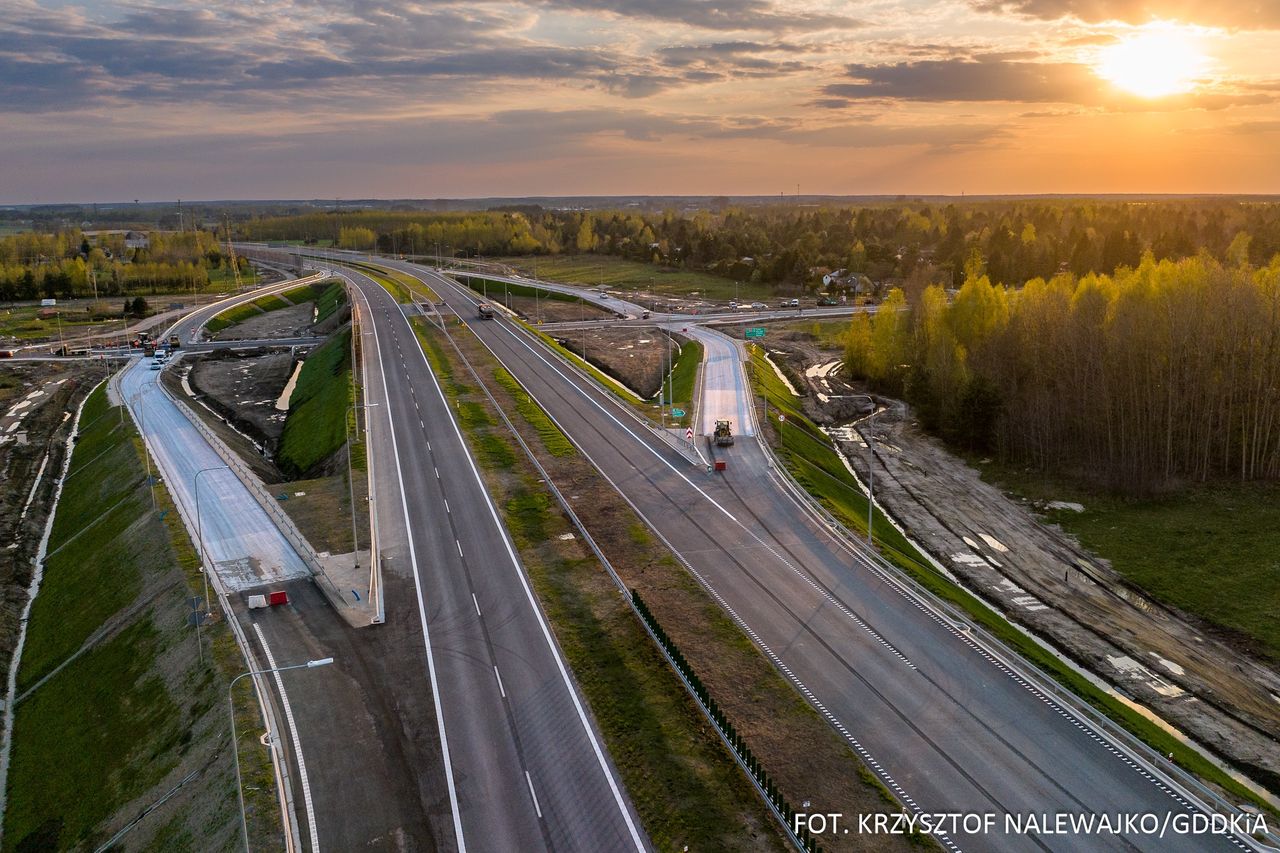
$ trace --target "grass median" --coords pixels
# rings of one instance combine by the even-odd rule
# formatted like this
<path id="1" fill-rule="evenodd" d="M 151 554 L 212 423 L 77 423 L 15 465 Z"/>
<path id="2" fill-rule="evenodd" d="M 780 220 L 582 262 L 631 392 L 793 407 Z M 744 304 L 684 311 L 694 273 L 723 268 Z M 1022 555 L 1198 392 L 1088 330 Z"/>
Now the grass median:
<path id="1" fill-rule="evenodd" d="M 466 430 L 558 640 L 584 692 L 649 835 L 659 849 L 778 850 L 783 843 L 766 809 L 644 630 L 621 593 L 577 535 L 535 469 L 491 409 L 488 425 Z M 692 663 L 788 797 L 798 803 L 820 791 L 822 801 L 851 813 L 898 808 L 835 733 L 803 700 L 648 529 L 519 384 L 464 327 L 450 325 L 451 334 L 481 377 L 495 377 L 489 389 L 535 456 L 564 493 L 626 583 L 640 591 Z M 445 389 L 466 389 L 456 408 L 483 398 L 481 390 L 456 378 L 471 375 L 439 329 L 420 325 L 419 333 Z M 515 458 L 511 467 L 485 464 L 480 442 L 496 439 L 508 444 Z M 822 846 L 833 850 L 904 849 L 905 840 L 869 847 L 867 839 L 847 837 Z"/>

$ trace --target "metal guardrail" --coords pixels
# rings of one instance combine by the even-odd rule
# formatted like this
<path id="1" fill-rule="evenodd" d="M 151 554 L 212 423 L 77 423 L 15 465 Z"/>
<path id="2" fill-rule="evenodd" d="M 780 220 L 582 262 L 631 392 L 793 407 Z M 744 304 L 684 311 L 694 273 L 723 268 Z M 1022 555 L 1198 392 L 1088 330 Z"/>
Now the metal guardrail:
<path id="1" fill-rule="evenodd" d="M 862 559 L 903 595 L 912 599 L 957 637 L 993 658 L 1006 668 L 1017 672 L 1054 702 L 1111 741 L 1132 753 L 1146 765 L 1146 770 L 1193 795 L 1205 807 L 1225 816 L 1245 814 L 1242 810 L 1209 787 L 1191 772 L 1170 761 L 1139 738 L 1064 686 L 1034 663 L 1025 659 L 975 622 L 972 616 L 933 593 L 870 547 L 797 482 L 768 444 L 761 430 L 756 437 L 772 469 L 794 501 L 830 533 L 843 548 Z M 974 591 L 959 586 L 1001 618 L 1005 618 Z M 1062 656 L 1032 635 L 1028 635 L 1057 658 Z M 1268 835 L 1273 843 L 1280 843 L 1280 838 L 1273 832 Z M 925 549 L 907 537 L 913 546 L 924 555 Z"/>
<path id="2" fill-rule="evenodd" d="M 352 606 L 352 602 L 347 601 L 325 571 L 317 553 L 258 477 L 190 407 L 170 393 L 161 383 L 156 383 L 163 393 L 191 423 L 238 478 L 273 522 L 317 580 L 320 588 L 336 607 L 344 609 Z"/>

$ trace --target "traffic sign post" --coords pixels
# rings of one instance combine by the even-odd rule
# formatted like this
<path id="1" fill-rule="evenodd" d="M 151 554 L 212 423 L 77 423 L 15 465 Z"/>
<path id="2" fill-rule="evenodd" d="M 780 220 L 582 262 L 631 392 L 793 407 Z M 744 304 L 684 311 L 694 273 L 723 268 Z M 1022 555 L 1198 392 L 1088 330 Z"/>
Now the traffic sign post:
<path id="1" fill-rule="evenodd" d="M 748 327 L 745 331 L 744 335 L 746 339 L 761 339 L 765 337 L 765 333 L 766 331 L 764 327 Z"/>
<path id="2" fill-rule="evenodd" d="M 686 429 L 685 437 L 687 441 L 692 444 L 694 436 L 694 432 L 692 426 Z"/>
<path id="3" fill-rule="evenodd" d="M 678 408 L 673 408 L 671 411 L 671 415 L 675 418 L 679 418 L 684 417 L 686 413 L 685 410 Z"/>

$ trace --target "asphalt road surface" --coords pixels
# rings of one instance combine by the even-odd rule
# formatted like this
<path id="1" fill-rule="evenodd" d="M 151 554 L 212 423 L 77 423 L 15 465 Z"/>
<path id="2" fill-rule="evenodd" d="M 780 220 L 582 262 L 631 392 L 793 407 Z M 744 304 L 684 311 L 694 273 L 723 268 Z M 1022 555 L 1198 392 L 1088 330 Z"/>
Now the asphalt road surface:
<path id="1" fill-rule="evenodd" d="M 965 627 L 951 624 L 820 527 L 772 482 L 768 460 L 755 440 L 719 452 L 729 466 L 724 476 L 701 474 L 648 435 L 607 395 L 545 353 L 527 332 L 502 318 L 471 327 L 606 476 L 619 487 L 720 601 L 911 811 L 993 814 L 999 817 L 994 833 L 953 833 L 939 839 L 948 850 L 1247 850 L 1242 840 L 1222 836 L 1150 835 L 1138 831 L 1112 835 L 1004 834 L 1004 815 L 1055 814 L 1167 816 L 1200 812 L 1164 775 L 1109 740 L 973 640 Z M 467 321 L 474 316 L 474 296 L 419 268 L 417 272 Z M 814 809 L 841 810 L 813 791 Z"/>
<path id="2" fill-rule="evenodd" d="M 404 617 L 403 606 L 416 601 L 418 612 L 412 622 L 422 627 L 415 653 L 426 658 L 421 681 L 432 693 L 457 846 L 475 850 L 522 851 L 541 849 L 596 851 L 645 850 L 648 844 L 529 586 L 524 570 L 480 478 L 440 388 L 399 305 L 382 287 L 356 271 L 346 272 L 360 293 L 358 304 L 373 400 L 382 397 L 372 426 L 383 438 L 370 444 L 377 478 L 375 492 L 382 545 L 389 622 Z"/>

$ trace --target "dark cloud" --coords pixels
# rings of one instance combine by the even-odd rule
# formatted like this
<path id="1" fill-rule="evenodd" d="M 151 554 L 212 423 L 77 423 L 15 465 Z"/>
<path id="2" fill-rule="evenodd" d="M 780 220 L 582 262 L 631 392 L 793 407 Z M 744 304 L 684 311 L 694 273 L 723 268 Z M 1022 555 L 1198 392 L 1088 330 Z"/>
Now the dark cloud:
<path id="1" fill-rule="evenodd" d="M 826 85 L 821 91 L 825 100 L 842 99 L 847 102 L 873 99 L 931 102 L 1001 102 L 1039 104 L 1071 104 L 1113 111 L 1139 112 L 1190 109 L 1213 110 L 1270 103 L 1276 99 L 1271 93 L 1206 90 L 1151 100 L 1124 93 L 1099 78 L 1090 67 L 1077 63 L 1037 62 L 1006 58 L 1008 54 L 988 54 L 969 59 L 934 60 L 878 65 L 851 65 L 846 68 L 850 81 Z"/>
<path id="2" fill-rule="evenodd" d="M 811 32 L 836 29 L 847 30 L 864 26 L 861 21 L 846 16 L 815 13 L 800 13 L 787 11 L 785 4 L 776 4 L 760 0 L 539 0 L 542 7 L 594 13 L 604 13 L 622 17 L 663 21 L 686 26 L 724 31 Z"/>
<path id="3" fill-rule="evenodd" d="M 1138 0 L 970 0 L 970 5 L 978 10 L 999 13 L 1013 13 L 1050 20 L 1071 17 L 1087 22 L 1121 21 L 1138 25 L 1157 19 L 1245 29 L 1270 29 L 1280 27 L 1280 4 L 1272 0 Z"/>
<path id="4" fill-rule="evenodd" d="M 930 60 L 880 65 L 849 65 L 846 69 L 851 82 L 831 84 L 823 88 L 825 96 L 852 99 L 879 98 L 916 101 L 999 101 L 1043 103 L 1093 103 L 1099 100 L 1103 84 L 1087 67 L 1077 64 L 1008 60 L 998 56 L 984 56 L 971 60 Z"/>

